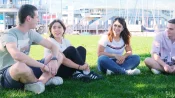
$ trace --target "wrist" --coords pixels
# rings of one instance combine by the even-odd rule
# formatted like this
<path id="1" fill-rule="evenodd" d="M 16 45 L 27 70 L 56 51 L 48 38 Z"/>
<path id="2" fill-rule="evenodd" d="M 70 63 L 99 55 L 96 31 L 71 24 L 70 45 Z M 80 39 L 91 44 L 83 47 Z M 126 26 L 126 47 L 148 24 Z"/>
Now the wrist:
<path id="1" fill-rule="evenodd" d="M 78 67 L 78 70 L 80 70 L 80 64 Z"/>
<path id="2" fill-rule="evenodd" d="M 50 60 L 57 60 L 58 61 L 57 57 L 56 56 L 52 56 Z"/>
<path id="3" fill-rule="evenodd" d="M 112 54 L 113 57 L 116 57 L 116 54 Z"/>
<path id="4" fill-rule="evenodd" d="M 43 70 L 46 66 L 47 65 L 43 64 L 44 65 L 39 68 Z"/>
<path id="5" fill-rule="evenodd" d="M 124 58 L 128 57 L 127 56 L 127 54 L 123 55 Z"/>

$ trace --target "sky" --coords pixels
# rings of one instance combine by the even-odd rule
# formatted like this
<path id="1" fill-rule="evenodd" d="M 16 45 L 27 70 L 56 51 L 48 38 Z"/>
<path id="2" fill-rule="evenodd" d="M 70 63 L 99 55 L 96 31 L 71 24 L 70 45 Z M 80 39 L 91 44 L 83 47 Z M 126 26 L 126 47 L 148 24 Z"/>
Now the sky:
<path id="1" fill-rule="evenodd" d="M 175 0 L 42 0 L 42 5 L 46 5 L 45 4 L 50 8 L 52 12 L 57 12 L 61 11 L 61 5 L 63 9 L 64 8 L 67 6 L 72 6 L 75 8 L 73 9 L 88 8 L 126 8 L 127 9 L 131 8 L 135 9 L 142 8 L 142 7 L 146 9 L 162 9 L 175 10 Z"/>

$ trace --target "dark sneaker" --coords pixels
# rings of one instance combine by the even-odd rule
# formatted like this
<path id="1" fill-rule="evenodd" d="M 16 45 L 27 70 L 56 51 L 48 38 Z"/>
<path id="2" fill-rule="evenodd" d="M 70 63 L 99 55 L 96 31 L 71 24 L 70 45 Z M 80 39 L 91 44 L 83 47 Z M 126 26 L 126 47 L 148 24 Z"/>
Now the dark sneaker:
<path id="1" fill-rule="evenodd" d="M 89 82 L 91 80 L 89 76 L 87 75 L 85 75 L 81 73 L 74 73 L 73 75 L 73 79 L 83 80 L 81 81 L 85 82 Z"/>
<path id="2" fill-rule="evenodd" d="M 100 75 L 92 71 L 87 75 L 89 76 L 91 80 L 96 80 L 104 78 Z"/>

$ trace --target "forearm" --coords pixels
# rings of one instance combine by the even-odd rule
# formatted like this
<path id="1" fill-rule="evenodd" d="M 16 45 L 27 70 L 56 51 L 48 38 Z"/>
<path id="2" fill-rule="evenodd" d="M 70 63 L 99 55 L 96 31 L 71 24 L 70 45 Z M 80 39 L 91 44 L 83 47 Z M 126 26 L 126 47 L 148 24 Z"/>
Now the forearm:
<path id="1" fill-rule="evenodd" d="M 155 54 L 152 55 L 152 56 L 154 60 L 158 62 L 160 66 L 165 67 L 163 66 L 167 66 L 167 64 L 161 59 L 159 55 Z"/>
<path id="2" fill-rule="evenodd" d="M 75 63 L 69 59 L 65 57 L 64 59 L 63 57 L 63 63 L 62 64 L 66 66 L 71 68 L 78 69 L 80 65 L 79 65 Z"/>
<path id="3" fill-rule="evenodd" d="M 133 52 L 129 51 L 127 52 L 123 55 L 126 59 L 129 55 L 132 55 L 132 53 Z"/>
<path id="4" fill-rule="evenodd" d="M 27 55 L 23 53 L 19 53 L 18 58 L 14 59 L 20 62 L 27 64 L 25 65 L 36 67 L 41 68 L 45 65 L 33 59 Z"/>
<path id="5" fill-rule="evenodd" d="M 168 65 L 164 62 L 164 61 L 159 58 L 156 60 L 159 64 L 160 65 L 163 67 Z"/>
<path id="6" fill-rule="evenodd" d="M 99 56 L 104 55 L 109 56 L 107 57 L 116 58 L 114 57 L 119 56 L 121 55 L 110 53 L 105 52 L 101 52 L 100 51 Z"/>
<path id="7" fill-rule="evenodd" d="M 52 56 L 54 56 L 58 58 L 59 58 L 57 54 L 59 54 L 59 50 L 57 46 L 53 44 L 52 43 L 52 47 L 50 49 L 52 52 Z"/>

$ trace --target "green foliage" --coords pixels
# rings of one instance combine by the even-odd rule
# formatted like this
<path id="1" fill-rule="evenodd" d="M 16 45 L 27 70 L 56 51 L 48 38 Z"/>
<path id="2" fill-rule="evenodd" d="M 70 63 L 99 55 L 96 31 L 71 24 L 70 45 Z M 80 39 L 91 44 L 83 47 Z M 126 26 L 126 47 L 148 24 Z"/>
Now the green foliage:
<path id="1" fill-rule="evenodd" d="M 167 75 L 163 74 L 159 75 L 153 75 L 145 65 L 143 61 L 145 58 L 150 56 L 149 52 L 150 52 L 152 42 L 153 38 L 151 37 L 132 37 L 131 43 L 132 45 L 133 53 L 136 54 L 140 55 L 141 59 L 141 62 L 139 66 L 139 69 L 141 69 L 141 74 L 137 76 L 117 75 L 115 75 L 107 76 L 103 74 L 104 78 L 103 80 L 93 81 L 89 83 L 85 83 L 80 81 L 69 79 L 64 79 L 64 84 L 60 86 L 54 87 L 56 86 L 47 86 L 45 92 L 39 95 L 36 95 L 32 93 L 27 91 L 19 90 L 1 89 L 0 92 L 0 98 L 24 98 L 22 97 L 29 98 L 82 98 L 161 98 L 174 98 L 175 96 L 175 79 L 173 75 Z M 70 35 L 65 38 L 69 39 L 74 46 L 84 46 L 87 50 L 87 62 L 89 63 L 92 70 L 98 73 L 96 66 L 97 66 L 97 46 L 100 36 L 84 36 L 74 35 Z M 42 47 L 37 45 L 33 45 L 32 47 L 30 56 L 34 58 L 35 59 L 41 59 L 43 56 L 43 49 Z"/>

